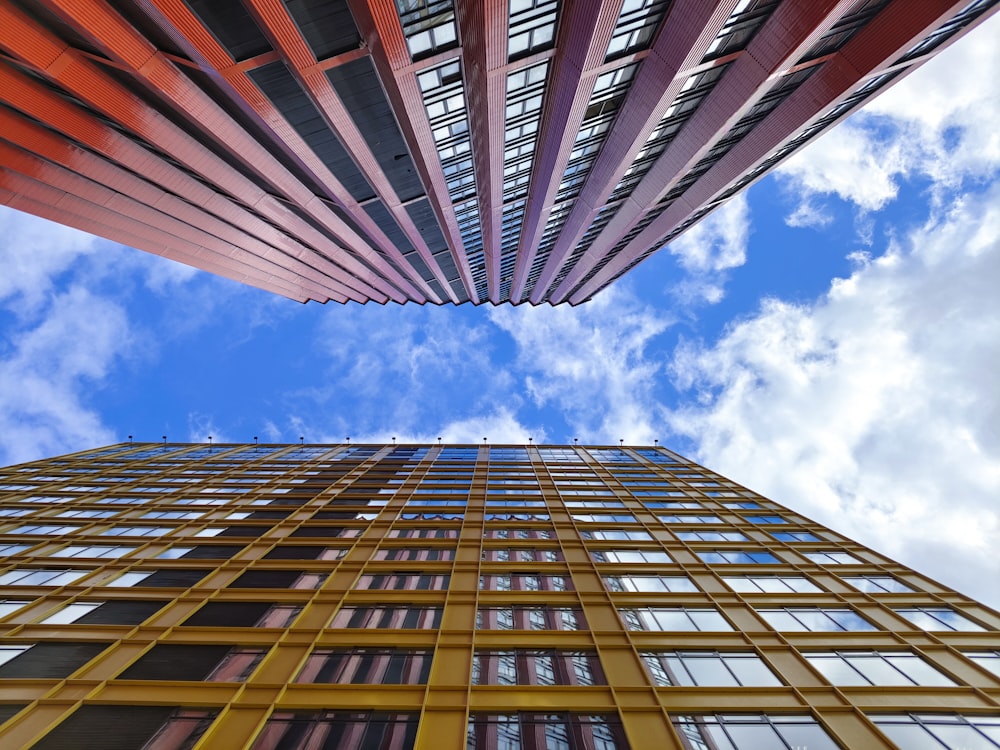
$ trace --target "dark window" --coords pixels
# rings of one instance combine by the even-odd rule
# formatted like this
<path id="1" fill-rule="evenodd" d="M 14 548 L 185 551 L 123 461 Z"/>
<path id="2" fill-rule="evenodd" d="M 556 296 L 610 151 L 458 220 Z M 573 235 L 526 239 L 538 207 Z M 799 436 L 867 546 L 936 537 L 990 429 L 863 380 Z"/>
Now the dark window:
<path id="1" fill-rule="evenodd" d="M 348 531 L 341 527 L 315 525 L 303 526 L 294 530 L 289 537 L 304 537 L 327 538 L 333 538 L 345 536 L 353 536 L 344 532 Z"/>
<path id="2" fill-rule="evenodd" d="M 145 621 L 163 607 L 168 602 L 162 601 L 123 600 L 106 602 L 74 621 L 79 624 L 137 625 Z"/>
<path id="3" fill-rule="evenodd" d="M 277 61 L 249 71 L 249 76 L 321 160 L 338 178 L 355 200 L 362 202 L 375 196 L 371 186 L 305 91 L 301 87 L 283 62 Z"/>
<path id="4" fill-rule="evenodd" d="M 271 530 L 271 526 L 248 526 L 231 526 L 224 529 L 218 536 L 256 537 L 259 537 Z"/>
<path id="5" fill-rule="evenodd" d="M 228 586 L 231 588 L 268 588 L 291 589 L 308 589 L 317 588 L 325 578 L 325 574 L 308 573 L 296 570 L 252 570 L 244 573 Z"/>
<path id="6" fill-rule="evenodd" d="M 172 587 L 187 588 L 194 585 L 209 573 L 210 569 L 178 569 L 174 570 L 162 570 L 154 572 L 136 585 L 154 587 Z"/>
<path id="7" fill-rule="evenodd" d="M 4 723 L 18 713 L 22 709 L 24 708 L 26 704 L 4 704 L 0 706 L 0 724 Z"/>
<path id="8" fill-rule="evenodd" d="M 157 644 L 119 675 L 119 679 L 146 680 L 168 680 L 238 682 L 245 680 L 265 655 L 268 649 L 254 648 L 234 648 L 226 645 L 164 644 Z"/>
<path id="9" fill-rule="evenodd" d="M 326 548 L 321 546 L 294 546 L 288 545 L 275 547 L 264 556 L 264 559 L 310 560 L 318 559 L 319 557 Z"/>
<path id="10" fill-rule="evenodd" d="M 400 200 L 405 202 L 423 195 L 424 190 L 406 145 L 385 95 L 371 59 L 364 57 L 327 71 L 327 76 L 337 92 Z"/>
<path id="11" fill-rule="evenodd" d="M 300 608 L 288 605 L 278 605 L 267 602 L 208 602 L 182 624 L 188 626 L 227 627 L 285 627 L 297 615 Z"/>
<path id="12" fill-rule="evenodd" d="M 67 677 L 102 652 L 110 644 L 91 642 L 51 642 L 37 644 L 29 648 L 20 655 L 0 666 L 0 678 L 62 679 Z"/>
<path id="13" fill-rule="evenodd" d="M 359 47 L 360 37 L 346 0 L 285 0 L 284 5 L 297 24 L 303 37 L 309 45 L 316 58 L 320 60 Z"/>
<path id="14" fill-rule="evenodd" d="M 244 548 L 240 545 L 200 545 L 193 548 L 188 552 L 181 556 L 183 559 L 226 559 L 232 557 Z"/>
<path id="15" fill-rule="evenodd" d="M 33 750 L 78 750 L 83 747 L 98 750 L 140 750 L 157 737 L 164 737 L 164 748 L 184 748 L 192 746 L 208 727 L 214 717 L 214 712 L 182 709 L 166 706 L 112 706 L 89 705 L 80 707 L 33 746 Z"/>
<path id="16" fill-rule="evenodd" d="M 271 46 L 258 26 L 239 0 L 187 0 L 188 4 L 236 61 L 244 60 L 269 51 Z M 187 458 L 194 457 L 188 453 Z"/>

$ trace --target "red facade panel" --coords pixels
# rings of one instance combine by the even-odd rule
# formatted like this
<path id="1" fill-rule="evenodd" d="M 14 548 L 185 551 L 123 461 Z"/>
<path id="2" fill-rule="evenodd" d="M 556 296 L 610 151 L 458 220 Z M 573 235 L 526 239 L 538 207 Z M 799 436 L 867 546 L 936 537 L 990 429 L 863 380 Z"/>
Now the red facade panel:
<path id="1" fill-rule="evenodd" d="M 299 300 L 580 303 L 709 211 L 735 183 L 744 184 L 806 142 L 800 132 L 889 68 L 905 74 L 997 11 L 999 0 L 860 3 L 853 0 L 678 1 L 639 7 L 616 0 L 584 0 L 553 5 L 555 31 L 510 60 L 509 37 L 551 22 L 544 2 L 535 19 L 520 5 L 511 21 L 509 0 L 458 0 L 401 8 L 392 0 L 346 0 L 362 45 L 318 60 L 312 46 L 323 28 L 305 29 L 294 9 L 277 0 L 242 0 L 239 31 L 264 41 L 245 55 L 227 49 L 218 19 L 203 19 L 183 0 L 40 0 L 46 13 L 31 14 L 10 3 L 0 5 L 0 126 L 6 202 Z M 378 77 L 381 115 L 391 106 L 395 149 L 404 145 L 428 200 L 403 185 L 365 126 L 379 127 L 363 107 L 350 108 L 348 67 L 335 82 L 326 74 L 367 57 Z M 528 141 L 509 141 L 507 74 L 549 60 Z M 263 66 L 285 66 L 335 148 L 325 156 L 309 128 L 255 76 Z M 462 101 L 425 101 L 417 76 L 456 60 L 461 64 Z M 711 82 L 651 153 L 646 147 L 697 75 Z M 603 101 L 594 82 L 626 65 L 628 84 Z M 734 140 L 726 134 L 762 100 L 774 107 Z M 810 61 L 804 55 L 837 29 L 850 32 Z M 786 76 L 814 67 L 808 79 L 774 95 Z M 473 170 L 460 176 L 455 154 L 467 147 Z M 477 215 L 462 207 L 473 179 Z M 579 135 L 583 124 L 600 128 L 600 138 Z M 817 135 L 851 110 L 824 119 Z M 928 38 L 922 54 L 904 55 Z M 442 33 L 428 46 L 421 34 Z"/>

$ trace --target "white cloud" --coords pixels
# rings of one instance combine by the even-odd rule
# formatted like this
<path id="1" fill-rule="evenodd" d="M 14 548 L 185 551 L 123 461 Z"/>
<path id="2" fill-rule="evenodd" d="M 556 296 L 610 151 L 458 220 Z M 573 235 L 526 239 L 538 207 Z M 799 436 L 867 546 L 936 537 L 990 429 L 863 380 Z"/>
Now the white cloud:
<path id="1" fill-rule="evenodd" d="M 765 301 L 757 315 L 732 325 L 714 346 L 688 344 L 679 350 L 673 364 L 676 383 L 695 394 L 697 403 L 668 414 L 673 429 L 696 442 L 699 461 L 912 567 L 996 606 L 1000 601 L 1000 565 L 995 544 L 1000 535 L 1000 404 L 996 387 L 1000 348 L 1000 299 L 995 290 L 1000 274 L 1000 182 L 986 193 L 959 201 L 938 222 L 931 221 L 877 259 L 855 256 L 856 270 L 848 279 L 835 280 L 827 294 L 811 305 L 793 305 L 777 300 Z"/>
<path id="2" fill-rule="evenodd" d="M 216 444 L 224 443 L 247 442 L 243 440 L 234 440 L 219 427 L 213 415 L 199 412 L 190 412 L 188 416 L 188 441 L 192 443 L 207 443 L 211 441 Z"/>
<path id="3" fill-rule="evenodd" d="M 746 258 L 746 250 L 750 229 L 750 213 L 745 193 L 740 193 L 682 235 L 668 246 L 667 250 L 677 257 L 682 267 L 693 272 L 718 272 L 742 265 Z"/>
<path id="4" fill-rule="evenodd" d="M 0 237 L 4 238 L 0 246 L 0 301 L 16 298 L 17 304 L 16 311 L 20 316 L 36 311 L 53 289 L 53 278 L 68 270 L 81 256 L 95 253 L 97 241 L 93 236 L 71 228 L 55 224 L 4 206 L 0 206 Z"/>
<path id="5" fill-rule="evenodd" d="M 325 375 L 320 386 L 311 385 L 286 393 L 290 413 L 294 413 L 303 435 L 331 435 L 340 441 L 345 436 L 398 436 L 425 434 L 429 423 L 443 424 L 495 412 L 500 405 L 513 409 L 518 406 L 509 395 L 512 380 L 507 370 L 491 361 L 494 349 L 489 325 L 474 313 L 427 306 L 384 307 L 370 306 L 337 307 L 322 315 L 316 344 L 318 363 Z"/>
<path id="6" fill-rule="evenodd" d="M 665 247 L 666 251 L 677 258 L 678 263 L 688 274 L 679 281 L 672 284 L 669 292 L 686 306 L 696 305 L 702 303 L 716 304 L 723 299 L 727 271 L 745 263 L 747 246 L 751 228 L 749 207 L 745 193 L 740 193 Z"/>
<path id="7" fill-rule="evenodd" d="M 431 431 L 400 433 L 388 433 L 384 431 L 358 436 L 352 436 L 352 441 L 364 443 L 387 443 L 394 439 L 400 444 L 411 443 L 436 443 L 439 437 L 443 443 L 460 444 L 481 444 L 486 437 L 488 444 L 527 444 L 530 438 L 535 444 L 544 442 L 547 438 L 544 428 L 538 426 L 530 427 L 522 423 L 510 408 L 501 406 L 489 413 L 450 421 Z"/>
<path id="8" fill-rule="evenodd" d="M 964 179 L 981 179 L 1000 166 L 1000 133 L 995 126 L 1000 119 L 1000 94 L 995 86 L 983 85 L 1000 77 L 1000 48 L 994 43 L 1000 33 L 1000 16 L 996 16 L 874 100 L 861 111 L 796 154 L 780 167 L 776 173 L 799 204 L 787 221 L 794 226 L 816 225 L 815 218 L 824 216 L 815 196 L 835 195 L 867 212 L 882 208 L 897 196 L 900 180 L 917 175 L 931 179 L 937 188 L 956 185 Z"/>
<path id="9" fill-rule="evenodd" d="M 515 370 L 524 380 L 526 392 L 538 407 L 552 406 L 560 410 L 573 431 L 573 436 L 553 436 L 556 441 L 576 437 L 585 442 L 617 441 L 620 437 L 630 442 L 650 442 L 657 433 L 653 413 L 654 395 L 657 379 L 662 373 L 660 365 L 646 357 L 647 347 L 672 324 L 665 316 L 641 305 L 620 284 L 605 290 L 583 306 L 496 308 L 490 312 L 492 321 L 512 336 L 517 346 Z"/>
<path id="10" fill-rule="evenodd" d="M 100 384 L 129 351 L 132 339 L 124 310 L 119 305 L 94 295 L 79 286 L 55 295 L 42 321 L 11 336 L 0 364 L 0 454 L 4 464 L 25 461 L 114 442 L 117 438 L 90 404 L 90 389 Z"/>

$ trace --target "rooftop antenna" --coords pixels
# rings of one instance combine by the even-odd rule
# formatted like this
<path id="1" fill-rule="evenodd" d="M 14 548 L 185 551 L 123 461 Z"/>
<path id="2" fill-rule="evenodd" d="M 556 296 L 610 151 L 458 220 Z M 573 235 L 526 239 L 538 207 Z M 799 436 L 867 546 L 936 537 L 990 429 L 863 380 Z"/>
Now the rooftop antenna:
<path id="1" fill-rule="evenodd" d="M 163 444 L 163 449 L 166 450 L 166 446 L 167 436 L 165 435 L 162 436 Z"/>
<path id="2" fill-rule="evenodd" d="M 528 438 L 529 445 L 530 444 L 531 444 L 533 439 L 530 435 Z"/>
<path id="3" fill-rule="evenodd" d="M 131 434 L 127 436 L 130 444 L 131 446 L 133 443 L 133 437 Z"/>
<path id="4" fill-rule="evenodd" d="M 211 453 L 212 443 L 212 439 L 213 439 L 211 435 L 208 436 L 209 449 L 209 453 Z"/>
<path id="5" fill-rule="evenodd" d="M 440 436 L 437 439 L 439 445 L 441 445 L 442 439 Z"/>
<path id="6" fill-rule="evenodd" d="M 575 438 L 573 439 L 574 445 L 578 444 L 578 438 L 573 437 Z"/>
<path id="7" fill-rule="evenodd" d="M 255 435 L 253 438 L 254 439 L 255 447 L 258 443 L 258 436 Z"/>
<path id="8" fill-rule="evenodd" d="M 350 442 L 350 436 L 347 436 L 345 439 L 347 444 L 351 443 Z"/>
<path id="9" fill-rule="evenodd" d="M 304 445 L 304 436 L 300 436 L 300 445 Z"/>
<path id="10" fill-rule="evenodd" d="M 620 447 L 623 447 L 623 439 L 621 438 L 619 439 Z"/>
<path id="11" fill-rule="evenodd" d="M 487 441 L 487 437 L 483 437 L 483 441 L 485 445 Z"/>
<path id="12" fill-rule="evenodd" d="M 659 442 L 658 439 L 654 439 L 654 445 L 657 446 Z"/>
<path id="13" fill-rule="evenodd" d="M 394 435 L 391 439 L 394 446 L 396 445 L 396 439 Z"/>

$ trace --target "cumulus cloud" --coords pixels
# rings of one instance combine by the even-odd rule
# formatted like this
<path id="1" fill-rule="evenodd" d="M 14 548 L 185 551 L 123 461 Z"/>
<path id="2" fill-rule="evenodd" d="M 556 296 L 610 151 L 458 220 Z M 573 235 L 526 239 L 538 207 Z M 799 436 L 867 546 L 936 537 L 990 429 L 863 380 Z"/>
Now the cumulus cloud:
<path id="1" fill-rule="evenodd" d="M 129 350 L 131 335 L 123 307 L 79 287 L 74 287 L 53 297 L 44 317 L 38 322 L 21 330 L 7 340 L 0 366 L 0 457 L 4 464 L 21 462 L 116 441 L 113 431 L 104 424 L 100 414 L 90 405 L 89 389 L 98 385 Z"/>
<path id="2" fill-rule="evenodd" d="M 419 432 L 409 432 L 401 434 L 380 432 L 352 437 L 355 442 L 387 443 L 394 439 L 399 443 L 435 443 L 439 437 L 443 443 L 460 444 L 473 444 L 482 443 L 485 437 L 489 444 L 528 444 L 529 438 L 536 443 L 542 443 L 547 439 L 546 430 L 540 426 L 526 426 L 509 407 L 500 406 L 491 412 L 455 420 L 441 424 L 438 429 Z"/>
<path id="3" fill-rule="evenodd" d="M 696 304 L 700 302 L 715 304 L 723 299 L 726 271 L 744 264 L 751 227 L 749 207 L 745 193 L 740 193 L 667 246 L 665 250 L 677 258 L 678 263 L 688 274 L 671 288 L 671 293 L 685 304 Z"/>
<path id="4" fill-rule="evenodd" d="M 825 215 L 817 196 L 834 195 L 857 206 L 863 212 L 878 210 L 896 198 L 902 180 L 917 176 L 930 179 L 937 189 L 956 186 L 964 180 L 988 177 L 1000 164 L 1000 133 L 995 126 L 1000 119 L 1000 95 L 995 86 L 984 86 L 984 81 L 995 81 L 1000 75 L 1000 50 L 994 42 L 1000 33 L 1000 16 L 996 16 L 871 102 L 861 111 L 790 158 L 776 173 L 798 204 L 787 220 L 794 226 L 824 226 Z"/>
<path id="5" fill-rule="evenodd" d="M 16 301 L 14 311 L 21 315 L 35 312 L 53 290 L 54 279 L 66 271 L 82 256 L 90 255 L 96 251 L 98 241 L 92 236 L 74 229 L 48 222 L 4 206 L 0 206 L 0 237 L 4 238 L 0 246 L 0 268 L 4 269 L 0 277 L 0 302 Z"/>
<path id="6" fill-rule="evenodd" d="M 318 328 L 315 356 L 325 375 L 323 385 L 307 384 L 288 393 L 289 409 L 307 435 L 331 435 L 341 441 L 344 436 L 405 435 L 423 434 L 431 421 L 441 424 L 494 412 L 500 404 L 516 409 L 509 395 L 512 380 L 507 370 L 491 361 L 494 348 L 489 323 L 469 312 L 433 307 L 378 307 L 370 306 L 337 307 L 324 314 Z"/>
<path id="7" fill-rule="evenodd" d="M 589 303 L 577 307 L 497 308 L 491 311 L 491 320 L 512 337 L 517 348 L 515 368 L 524 381 L 525 391 L 538 407 L 552 406 L 561 411 L 574 434 L 570 436 L 553 436 L 555 440 L 608 441 L 651 442 L 656 432 L 652 410 L 657 379 L 662 373 L 661 365 L 647 356 L 647 350 L 658 336 L 668 329 L 672 321 L 665 315 L 639 303 L 621 284 L 604 291 Z"/>
<path id="8" fill-rule="evenodd" d="M 836 280 L 824 296 L 811 304 L 797 305 L 766 299 L 756 315 L 732 325 L 717 343 L 682 345 L 672 364 L 676 384 L 693 395 L 692 405 L 666 413 L 673 430 L 696 443 L 697 460 L 941 581 L 996 605 L 1000 602 L 1000 567 L 995 546 L 1000 534 L 1000 409 L 996 395 L 996 367 L 1000 359 L 1000 301 L 995 288 L 1000 272 L 1000 186 L 999 182 L 984 194 L 967 196 L 874 259 L 858 255 L 850 278 Z"/>

